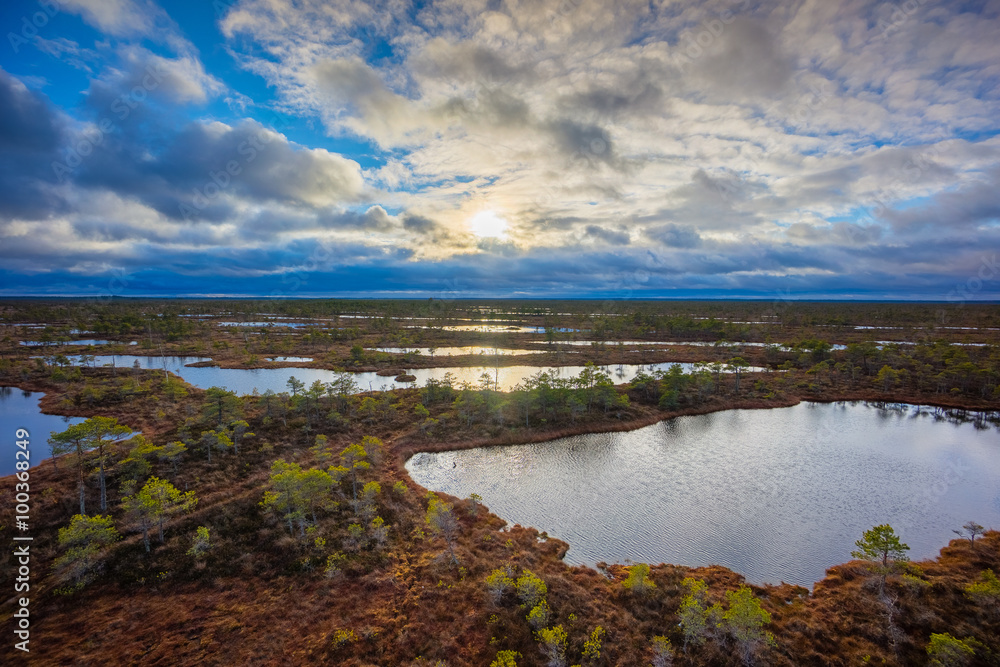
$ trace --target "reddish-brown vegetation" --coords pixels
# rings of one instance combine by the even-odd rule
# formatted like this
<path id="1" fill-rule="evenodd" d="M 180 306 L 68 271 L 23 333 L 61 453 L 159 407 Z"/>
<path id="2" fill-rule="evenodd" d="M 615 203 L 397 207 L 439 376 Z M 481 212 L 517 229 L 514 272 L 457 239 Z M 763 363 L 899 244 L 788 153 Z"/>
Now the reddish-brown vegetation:
<path id="1" fill-rule="evenodd" d="M 561 624 L 569 632 L 569 664 L 580 662 L 585 639 L 600 625 L 605 632 L 599 665 L 649 666 L 654 635 L 667 635 L 677 651 L 675 665 L 739 665 L 732 643 L 720 636 L 684 655 L 677 613 L 686 576 L 706 580 L 713 603 L 744 582 L 740 575 L 721 567 L 653 566 L 649 575 L 656 587 L 644 598 L 625 590 L 626 566 L 570 567 L 561 560 L 568 546 L 531 528 L 511 526 L 464 499 L 450 498 L 458 524 L 453 565 L 444 540 L 425 525 L 426 493 L 408 477 L 402 463 L 415 452 L 540 441 L 583 433 L 637 428 L 673 416 L 737 408 L 772 408 L 807 400 L 864 400 L 920 403 L 958 409 L 997 409 L 992 396 L 940 390 L 914 381 L 885 390 L 865 376 L 856 382 L 848 371 L 822 370 L 810 375 L 803 364 L 791 372 L 745 375 L 740 390 L 724 375 L 703 400 L 683 400 L 673 410 L 659 407 L 659 391 L 648 397 L 633 386 L 627 407 L 544 420 L 460 419 L 450 401 L 426 406 L 437 423 L 430 429 L 414 413 L 421 396 L 417 388 L 393 392 L 393 411 L 362 419 L 357 396 L 342 418 L 312 421 L 308 409 L 266 419 L 259 401 L 240 401 L 254 437 L 208 463 L 202 450 L 187 451 L 176 474 L 166 462 L 153 462 L 153 473 L 200 498 L 195 511 L 169 520 L 165 540 L 146 555 L 141 535 L 123 522 L 117 469 L 110 469 L 109 506 L 125 537 L 105 554 L 103 573 L 83 590 L 67 594 L 52 565 L 58 554 L 57 532 L 77 510 L 74 472 L 68 460 L 32 468 L 31 665 L 154 664 L 412 666 L 487 667 L 500 649 L 520 652 L 520 667 L 545 664 L 522 608 L 511 594 L 494 604 L 484 584 L 493 569 L 531 570 L 546 582 L 552 625 Z M 944 632 L 978 641 L 974 665 L 1000 663 L 1000 611 L 963 593 L 986 569 L 1000 570 L 1000 533 L 988 532 L 980 541 L 953 540 L 936 560 L 923 562 L 887 583 L 891 609 L 878 595 L 870 573 L 858 562 L 834 566 L 812 591 L 789 585 L 752 587 L 770 615 L 775 644 L 759 657 L 761 665 L 926 665 L 929 635 Z M 111 415 L 161 445 L 180 437 L 183 423 L 195 433 L 216 426 L 203 414 L 204 392 L 187 385 L 187 396 L 165 396 L 161 372 L 85 368 L 71 378 L 26 358 L 29 352 L 13 348 L 0 383 L 45 392 L 43 410 L 64 415 Z M 261 505 L 273 460 L 281 458 L 308 468 L 318 465 L 313 447 L 317 433 L 327 435 L 332 455 L 369 434 L 386 442 L 386 460 L 363 473 L 363 481 L 379 481 L 378 512 L 390 529 L 386 546 L 352 549 L 347 526 L 359 520 L 345 480 L 335 507 L 323 511 L 304 539 Z M 644 361 L 729 358 L 727 353 L 694 347 L 646 354 L 602 350 L 538 355 L 532 363 L 577 363 L 590 358 L 606 363 L 642 356 Z M 354 340 L 300 340 L 289 346 L 273 337 L 253 349 L 317 357 L 317 366 L 343 366 Z M 211 355 L 226 365 L 250 366 L 240 331 L 212 332 L 203 348 L 218 342 Z M 822 312 L 806 309 L 781 331 L 790 335 L 816 334 Z M 0 478 L 0 525 L 13 515 L 13 477 Z M 203 558 L 187 554 L 198 526 L 210 528 L 213 548 Z M 678 336 L 727 329 L 674 318 Z M 197 352 L 185 335 L 156 342 L 166 352 Z M 532 323 L 583 327 L 583 318 L 533 315 Z M 9 551 L 0 570 L 0 586 L 12 592 L 15 562 Z M 0 650 L 3 665 L 24 659 L 8 636 Z M 434 333 L 434 344 L 469 344 L 469 337 L 444 331 Z M 0 605 L 0 626 L 10 628 L 15 600 L 6 597 Z M 977 324 L 995 324 L 992 310 L 961 314 Z M 340 574 L 326 577 L 327 557 L 343 552 Z M 862 336 L 846 324 L 835 331 L 846 342 Z M 649 323 L 639 316 L 628 318 L 633 336 Z M 769 325 L 749 331 L 748 341 L 774 333 Z M 383 334 L 374 320 L 364 330 L 369 342 Z M 44 434 L 36 434 L 32 447 L 45 454 Z M 750 349 L 751 362 L 778 364 Z M 399 360 L 369 365 L 399 371 Z M 452 357 L 447 364 L 477 361 Z M 610 318 L 599 326 L 619 326 Z"/>

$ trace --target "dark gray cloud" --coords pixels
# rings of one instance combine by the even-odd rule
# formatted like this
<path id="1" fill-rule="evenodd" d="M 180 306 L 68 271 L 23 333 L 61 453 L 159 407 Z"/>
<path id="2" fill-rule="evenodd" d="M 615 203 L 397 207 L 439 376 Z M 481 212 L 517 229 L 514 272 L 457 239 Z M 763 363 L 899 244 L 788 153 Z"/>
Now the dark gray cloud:
<path id="1" fill-rule="evenodd" d="M 615 164 L 617 160 L 611 136 L 607 130 L 597 125 L 578 122 L 568 118 L 563 118 L 549 121 L 544 127 L 549 133 L 557 150 L 575 164 Z"/>
<path id="2" fill-rule="evenodd" d="M 530 76 L 533 65 L 515 65 L 510 62 L 504 53 L 488 46 L 466 41 L 456 43 L 441 39 L 435 39 L 428 43 L 414 60 L 414 69 L 427 77 L 451 81 L 470 82 L 486 86 L 509 85 Z"/>
<path id="3" fill-rule="evenodd" d="M 754 19 L 738 16 L 728 25 L 718 21 L 719 33 L 714 38 L 704 49 L 704 54 L 695 60 L 693 72 L 713 94 L 731 99 L 746 97 L 766 97 L 775 94 L 785 86 L 794 71 L 792 58 L 782 52 L 778 40 L 765 25 Z"/>
<path id="4" fill-rule="evenodd" d="M 671 223 L 647 229 L 645 233 L 647 237 L 666 246 L 674 248 L 695 248 L 701 245 L 702 240 L 697 231 L 689 226 L 681 225 Z"/>
<path id="5" fill-rule="evenodd" d="M 494 128 L 524 127 L 534 123 L 528 105 L 521 99 L 501 88 L 492 89 L 484 88 L 478 90 L 474 101 L 456 97 L 449 100 L 441 107 L 441 114 L 448 119 L 461 119 L 474 127 L 483 125 Z"/>
<path id="6" fill-rule="evenodd" d="M 0 226 L 7 217 L 39 219 L 64 209 L 64 200 L 55 190 L 56 182 L 51 165 L 67 135 L 65 121 L 52 106 L 46 97 L 25 87 L 22 83 L 0 68 Z"/>
<path id="7" fill-rule="evenodd" d="M 359 164 L 324 150 L 309 150 L 290 143 L 281 135 L 255 121 L 245 121 L 233 127 L 217 123 L 190 123 L 171 136 L 160 154 L 150 156 L 147 143 L 131 141 L 132 136 L 112 134 L 85 159 L 73 175 L 75 183 L 84 187 L 105 189 L 137 198 L 169 218 L 188 220 L 197 219 L 224 221 L 233 216 L 235 200 L 278 203 L 319 209 L 330 205 L 357 201 L 363 188 Z"/>
<path id="8" fill-rule="evenodd" d="M 630 237 L 627 231 L 620 229 L 615 229 L 603 227 L 596 225 L 588 225 L 585 229 L 585 235 L 597 241 L 611 245 L 621 246 L 630 244 Z"/>
<path id="9" fill-rule="evenodd" d="M 421 234 L 429 234 L 439 227 L 436 222 L 427 217 L 415 214 L 407 214 L 402 217 L 402 223 L 405 229 Z"/>
<path id="10" fill-rule="evenodd" d="M 1000 166 L 982 175 L 979 180 L 963 184 L 955 189 L 937 194 L 928 202 L 900 209 L 882 208 L 878 217 L 887 222 L 900 234 L 911 234 L 923 231 L 950 235 L 960 230 L 973 231 L 984 225 L 997 225 L 1000 221 Z"/>
<path id="11" fill-rule="evenodd" d="M 45 97 L 28 89 L 18 80 L 12 77 L 5 71 L 0 68 L 0 147 L 5 153 L 44 152 L 51 152 L 59 146 L 63 135 L 63 124 L 58 118 L 55 111 Z"/>

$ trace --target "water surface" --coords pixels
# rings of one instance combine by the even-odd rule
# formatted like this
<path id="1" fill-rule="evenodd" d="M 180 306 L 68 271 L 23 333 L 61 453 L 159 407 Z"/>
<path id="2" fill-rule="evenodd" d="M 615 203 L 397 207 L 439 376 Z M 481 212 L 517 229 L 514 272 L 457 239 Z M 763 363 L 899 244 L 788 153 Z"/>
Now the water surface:
<path id="1" fill-rule="evenodd" d="M 0 458 L 0 476 L 10 475 L 15 472 L 17 446 L 15 433 L 20 427 L 29 431 L 29 462 L 31 467 L 37 466 L 45 459 L 50 458 L 51 451 L 47 443 L 50 433 L 64 431 L 68 426 L 85 421 L 80 418 L 41 414 L 38 403 L 45 394 L 38 392 L 31 392 L 9 387 L 0 387 Z"/>
<path id="2" fill-rule="evenodd" d="M 405 466 L 420 485 L 463 498 L 478 492 L 492 511 L 512 523 L 533 526 L 572 545 L 565 559 L 570 563 L 623 562 L 663 562 L 695 566 L 721 563 L 757 583 L 789 582 L 807 586 L 822 578 L 827 567 L 847 561 L 863 530 L 889 522 L 910 546 L 912 559 L 932 558 L 954 535 L 950 532 L 971 519 L 987 527 L 1000 528 L 1000 432 L 936 419 L 930 409 L 907 406 L 895 411 L 855 404 L 806 404 L 771 410 L 734 410 L 705 415 L 683 417 L 626 433 L 584 435 L 537 444 L 415 455 Z"/>
<path id="3" fill-rule="evenodd" d="M 538 354 L 547 352 L 547 350 L 540 350 L 521 348 L 498 348 L 479 346 L 445 346 L 433 348 L 427 347 L 389 347 L 382 346 L 371 348 L 377 351 L 395 354 L 406 354 L 413 353 L 418 355 L 430 357 L 441 356 L 464 356 L 468 355 L 501 356 Z"/>
<path id="4" fill-rule="evenodd" d="M 334 380 L 338 373 L 326 369 L 292 367 L 249 369 L 228 369 L 211 366 L 205 367 L 192 367 L 188 364 L 209 361 L 202 357 L 168 357 L 121 355 L 94 356 L 91 364 L 97 366 L 112 364 L 120 368 L 127 368 L 138 362 L 141 368 L 171 371 L 193 385 L 202 388 L 217 386 L 241 394 L 251 394 L 255 390 L 261 393 L 270 390 L 279 393 L 288 390 L 287 382 L 292 375 L 309 386 L 316 380 L 326 383 Z M 498 367 L 484 365 L 473 367 L 444 367 L 425 369 L 405 369 L 416 378 L 415 382 L 396 382 L 392 376 L 379 376 L 374 372 L 352 372 L 359 391 L 384 390 L 425 385 L 428 379 L 442 380 L 450 373 L 456 387 L 465 382 L 479 386 L 483 375 L 488 375 L 499 390 L 509 391 L 532 376 L 544 371 L 561 378 L 577 377 L 584 369 L 583 365 L 562 366 L 554 368 L 544 368 L 533 366 L 514 366 Z M 641 372 L 668 369 L 674 363 L 612 365 L 607 367 L 613 381 L 619 384 L 629 382 Z M 677 363 L 686 372 L 691 372 L 695 364 Z M 75 363 L 79 363 L 79 356 L 67 357 Z M 750 366 L 749 371 L 762 370 Z"/>

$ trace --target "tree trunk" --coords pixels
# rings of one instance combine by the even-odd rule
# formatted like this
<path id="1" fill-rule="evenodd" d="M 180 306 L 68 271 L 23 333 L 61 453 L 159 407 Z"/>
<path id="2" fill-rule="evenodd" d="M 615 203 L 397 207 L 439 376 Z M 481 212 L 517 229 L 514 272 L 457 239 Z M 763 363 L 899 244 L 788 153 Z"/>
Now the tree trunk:
<path id="1" fill-rule="evenodd" d="M 151 551 L 148 532 L 148 526 L 146 522 L 143 522 L 142 527 L 143 525 L 143 537 L 145 549 L 148 554 Z"/>
<path id="2" fill-rule="evenodd" d="M 78 461 L 77 459 L 78 475 L 78 484 L 80 507 L 80 513 L 82 516 L 86 516 L 85 507 L 85 488 L 83 453 L 80 447 L 78 446 L 77 451 Z"/>
<path id="3" fill-rule="evenodd" d="M 101 512 L 103 513 L 107 511 L 107 504 L 106 481 L 104 466 L 104 456 L 100 454 L 99 465 L 100 495 L 100 502 Z"/>

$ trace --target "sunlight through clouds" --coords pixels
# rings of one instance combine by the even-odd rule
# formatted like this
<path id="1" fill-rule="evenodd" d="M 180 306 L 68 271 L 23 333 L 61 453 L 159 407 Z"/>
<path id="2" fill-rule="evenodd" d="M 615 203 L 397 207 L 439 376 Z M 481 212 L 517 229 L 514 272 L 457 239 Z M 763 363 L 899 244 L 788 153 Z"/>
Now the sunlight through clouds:
<path id="1" fill-rule="evenodd" d="M 489 210 L 483 210 L 473 215 L 469 220 L 468 224 L 471 232 L 478 237 L 483 238 L 488 237 L 493 238 L 505 236 L 508 229 L 508 222 L 498 215 L 497 211 Z"/>

